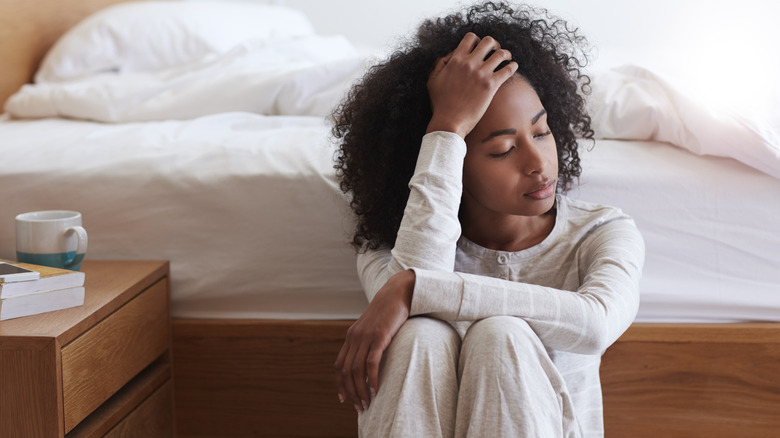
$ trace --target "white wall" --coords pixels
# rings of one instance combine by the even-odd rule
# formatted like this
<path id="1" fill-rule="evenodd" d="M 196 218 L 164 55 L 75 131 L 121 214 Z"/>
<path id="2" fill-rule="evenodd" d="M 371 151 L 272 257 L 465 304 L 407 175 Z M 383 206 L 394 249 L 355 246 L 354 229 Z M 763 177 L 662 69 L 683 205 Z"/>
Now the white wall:
<path id="1" fill-rule="evenodd" d="M 780 76 L 780 6 L 779 0 L 655 0 L 651 1 L 621 0 L 547 0 L 531 4 L 545 7 L 555 14 L 579 26 L 600 53 L 594 66 L 605 67 L 628 62 L 644 65 L 664 75 L 691 94 L 716 104 L 744 107 L 767 104 L 780 99 L 780 92 L 775 84 Z M 395 46 L 395 37 L 409 32 L 425 17 L 438 15 L 463 3 L 447 0 L 281 0 L 277 2 L 305 11 L 321 34 L 343 34 L 363 47 L 389 48 Z M 774 91 L 767 92 L 765 88 L 771 85 Z"/>

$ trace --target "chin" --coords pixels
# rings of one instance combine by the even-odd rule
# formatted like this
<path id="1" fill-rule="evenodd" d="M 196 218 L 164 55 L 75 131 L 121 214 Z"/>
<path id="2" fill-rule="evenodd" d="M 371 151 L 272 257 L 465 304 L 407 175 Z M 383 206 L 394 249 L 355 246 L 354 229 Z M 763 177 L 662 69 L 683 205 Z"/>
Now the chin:
<path id="1" fill-rule="evenodd" d="M 554 195 L 550 197 L 540 201 L 536 201 L 537 205 L 534 205 L 531 209 L 532 213 L 528 215 L 538 216 L 543 215 L 551 212 L 551 210 L 555 207 L 556 201 L 556 196 Z"/>

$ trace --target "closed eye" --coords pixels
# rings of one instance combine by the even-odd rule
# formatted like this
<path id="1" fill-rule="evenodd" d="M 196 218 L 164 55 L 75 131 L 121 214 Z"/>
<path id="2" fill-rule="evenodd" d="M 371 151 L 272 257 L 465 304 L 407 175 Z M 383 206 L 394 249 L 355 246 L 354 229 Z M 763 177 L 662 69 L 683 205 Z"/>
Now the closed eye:
<path id="1" fill-rule="evenodd" d="M 501 159 L 502 158 L 506 158 L 514 148 L 514 146 L 513 146 L 509 148 L 509 149 L 502 153 L 494 153 L 489 155 L 493 158 Z"/>
<path id="2" fill-rule="evenodd" d="M 550 130 L 546 130 L 548 131 L 538 134 L 534 135 L 534 138 L 542 138 L 547 136 L 551 134 L 551 132 Z"/>

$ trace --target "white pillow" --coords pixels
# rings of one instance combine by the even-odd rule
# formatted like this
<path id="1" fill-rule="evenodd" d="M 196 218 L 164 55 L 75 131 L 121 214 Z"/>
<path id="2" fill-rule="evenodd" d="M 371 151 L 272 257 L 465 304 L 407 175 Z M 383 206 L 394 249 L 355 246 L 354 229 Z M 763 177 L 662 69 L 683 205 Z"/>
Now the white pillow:
<path id="1" fill-rule="evenodd" d="M 58 82 L 103 72 L 130 72 L 153 71 L 186 64 L 213 54 L 225 53 L 243 41 L 261 39 L 281 39 L 314 34 L 313 26 L 303 13 L 286 7 L 242 1 L 214 0 L 185 1 L 177 0 L 150 0 L 124 3 L 109 7 L 89 16 L 62 36 L 47 54 L 35 76 L 36 82 Z"/>

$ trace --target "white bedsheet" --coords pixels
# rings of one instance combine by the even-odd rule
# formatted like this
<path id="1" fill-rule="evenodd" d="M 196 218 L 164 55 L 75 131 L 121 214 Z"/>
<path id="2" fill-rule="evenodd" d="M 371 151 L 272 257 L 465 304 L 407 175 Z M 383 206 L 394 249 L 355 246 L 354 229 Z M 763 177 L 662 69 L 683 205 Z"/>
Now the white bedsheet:
<path id="1" fill-rule="evenodd" d="M 652 140 L 666 142 L 697 154 L 731 158 L 780 179 L 780 120 L 772 120 L 769 116 L 761 120 L 751 119 L 723 110 L 713 110 L 692 100 L 666 80 L 646 69 L 635 65 L 627 65 L 596 73 L 589 102 L 594 129 L 598 138 L 630 140 Z M 772 117 L 780 117 L 778 113 Z"/>

